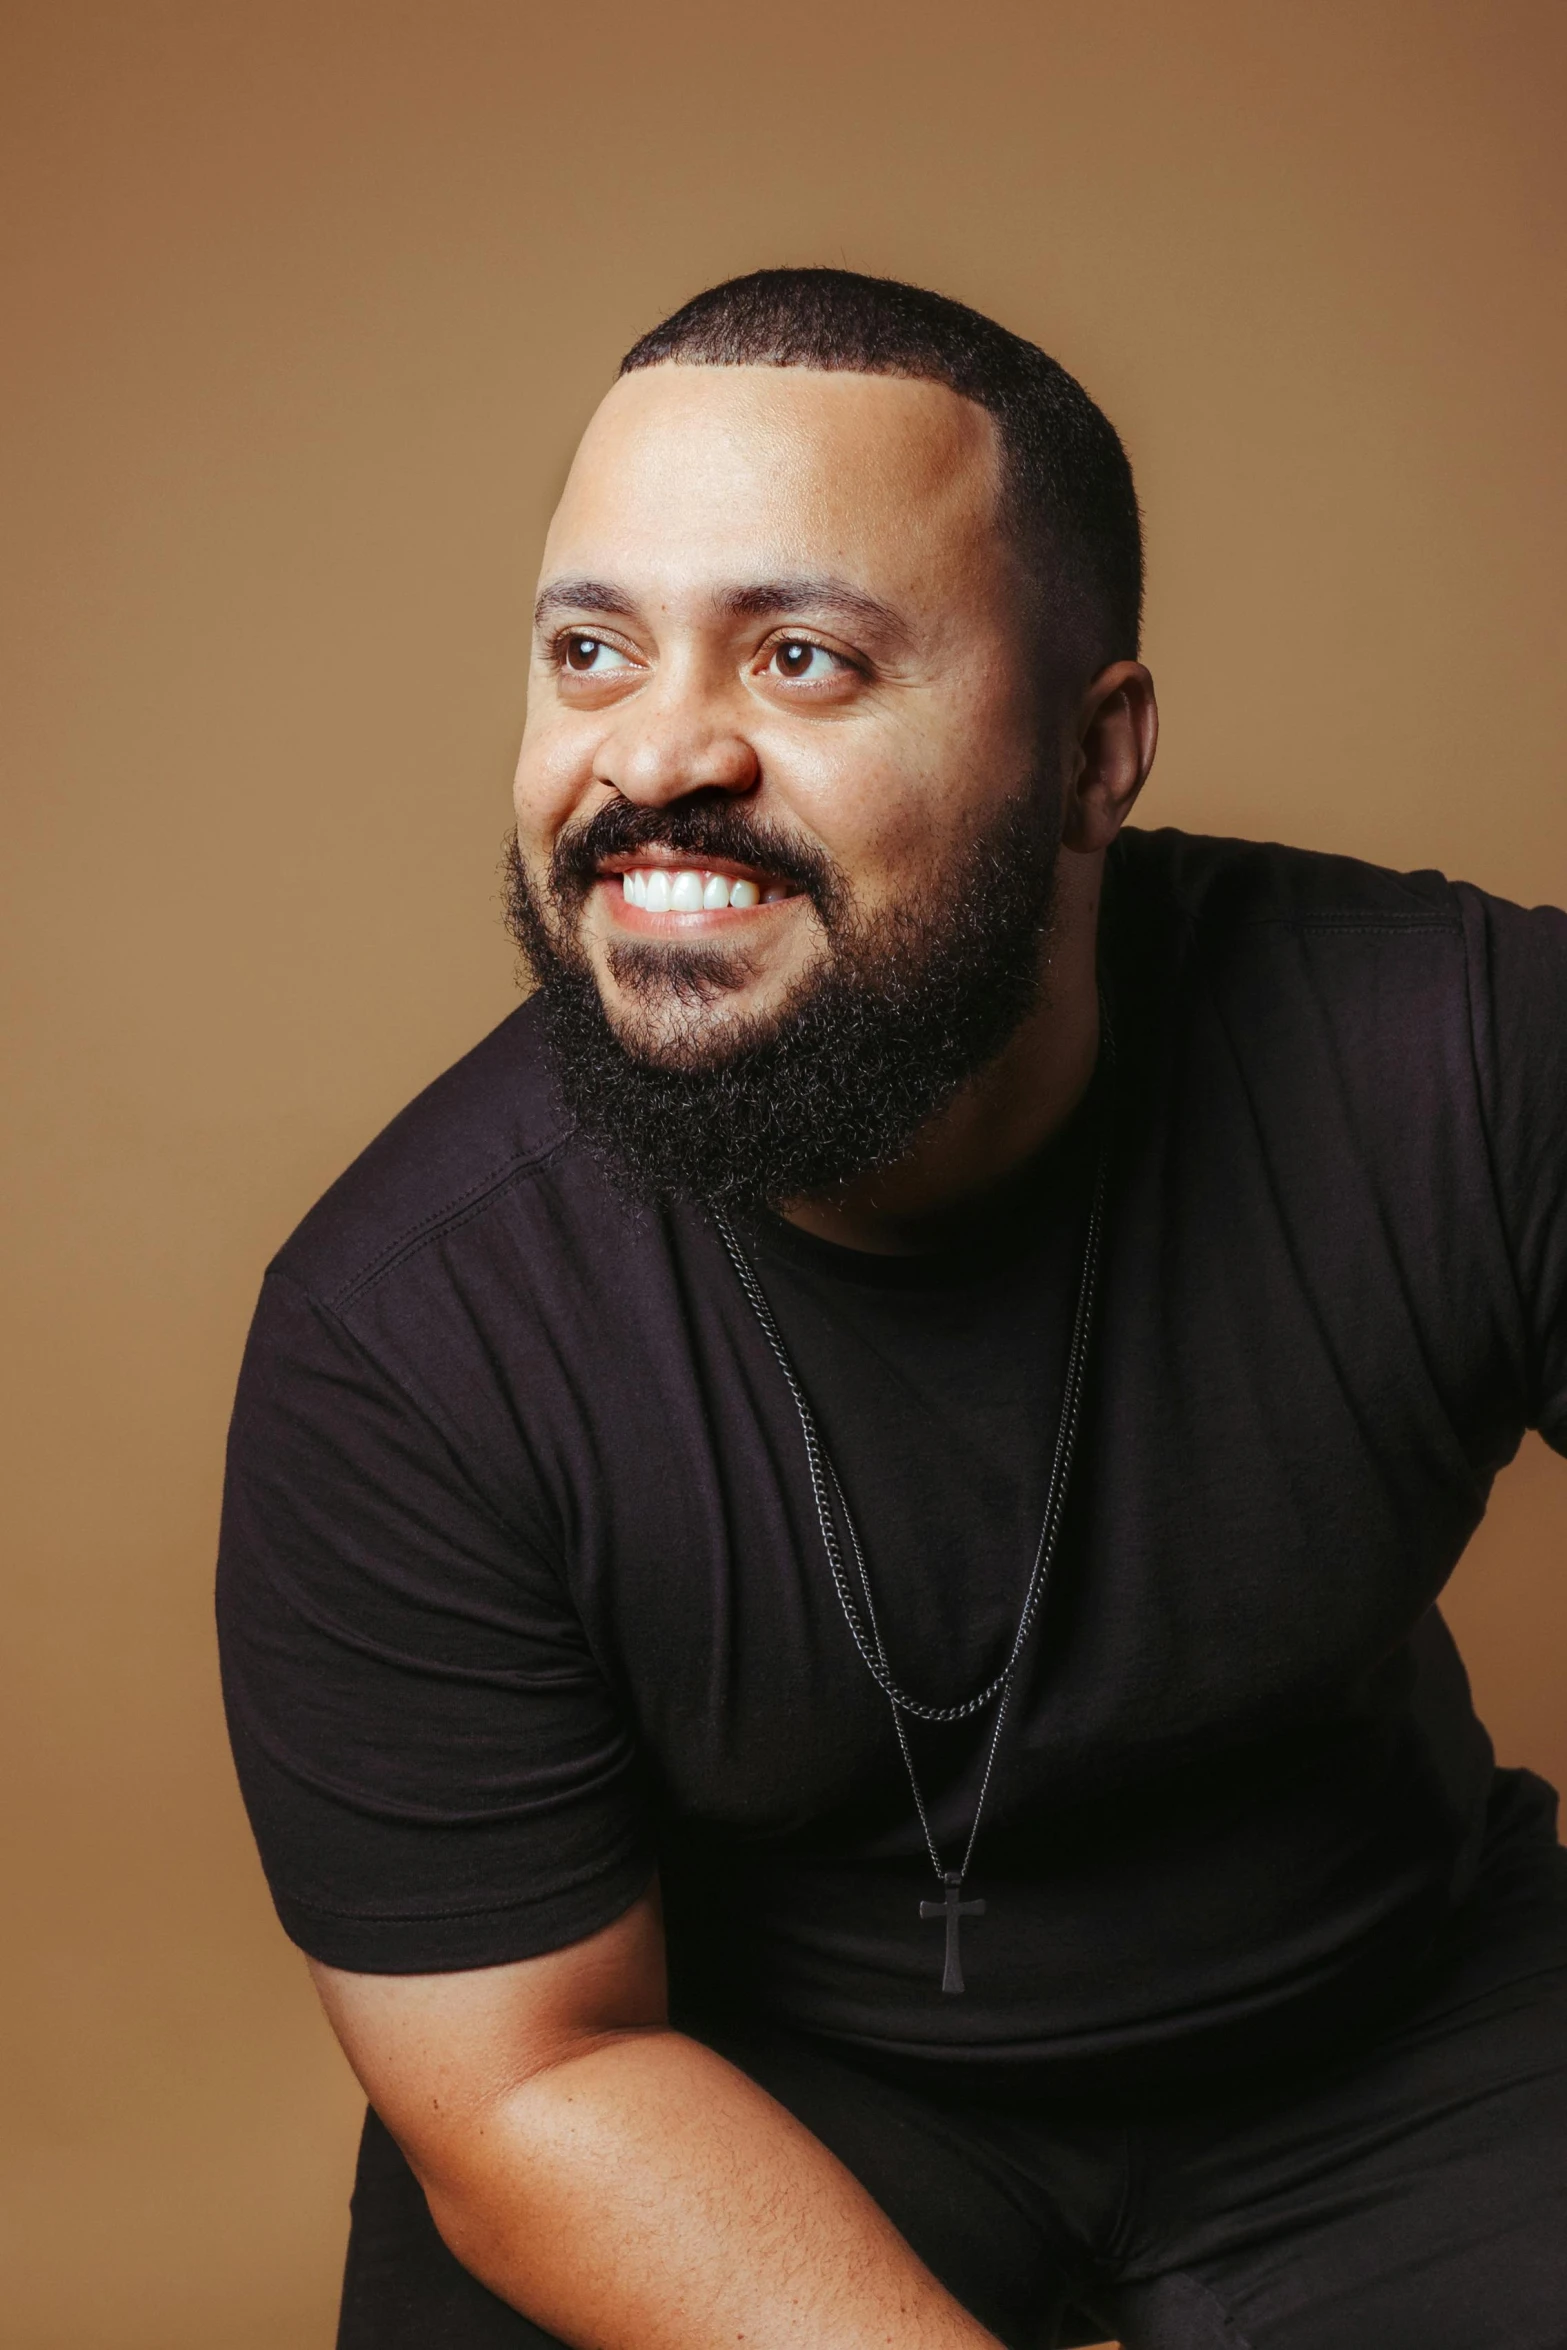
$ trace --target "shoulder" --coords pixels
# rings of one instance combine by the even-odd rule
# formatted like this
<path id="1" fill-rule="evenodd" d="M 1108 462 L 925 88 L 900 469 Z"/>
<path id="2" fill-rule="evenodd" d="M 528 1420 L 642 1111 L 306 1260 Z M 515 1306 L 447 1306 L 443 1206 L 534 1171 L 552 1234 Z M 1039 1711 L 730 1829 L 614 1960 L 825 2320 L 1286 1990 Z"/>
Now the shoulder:
<path id="1" fill-rule="evenodd" d="M 1134 923 L 1162 920 L 1213 942 L 1262 929 L 1387 932 L 1443 930 L 1456 934 L 1464 927 L 1460 891 L 1437 871 L 1398 872 L 1342 856 L 1301 850 L 1279 844 L 1187 834 L 1170 828 L 1146 832 L 1127 828 L 1111 855 L 1111 887 L 1119 912 Z"/>
<path id="2" fill-rule="evenodd" d="M 1468 1057 L 1474 971 L 1473 894 L 1434 871 L 1397 872 L 1350 858 L 1272 844 L 1164 832 L 1125 833 L 1113 853 L 1106 888 L 1106 957 L 1120 984 L 1145 1000 L 1154 1023 L 1169 1043 L 1216 1012 L 1232 1042 L 1297 1060 L 1303 1032 L 1332 1039 L 1347 1059 L 1367 1066 L 1441 1037 L 1447 1084 L 1457 1083 Z"/>
<path id="3" fill-rule="evenodd" d="M 271 1269 L 339 1310 L 392 1269 L 463 1227 L 480 1222 L 549 1170 L 570 1147 L 574 1130 L 550 1079 L 535 1003 L 523 1005 L 424 1090 L 377 1135 L 311 1209 L 279 1252 Z"/>
<path id="4" fill-rule="evenodd" d="M 1567 915 L 1552 906 L 1526 908 L 1434 870 L 1397 871 L 1347 857 L 1254 841 L 1127 828 L 1111 853 L 1106 896 L 1107 928 L 1118 955 L 1146 967 L 1202 969 L 1210 978 L 1230 966 L 1253 976 L 1260 960 L 1281 975 L 1311 971 L 1314 985 L 1328 985 L 1335 968 L 1356 983 L 1372 964 L 1417 973 L 1425 990 L 1444 974 L 1477 1021 L 1485 1021 L 1493 996 L 1530 998 L 1560 1024 L 1567 979 Z"/>
<path id="5" fill-rule="evenodd" d="M 1498 1077 L 1510 1072 L 1532 1099 L 1548 1090 L 1561 1057 L 1529 1028 L 1567 1029 L 1567 924 L 1559 914 L 1533 915 L 1434 871 L 1398 872 L 1356 860 L 1280 846 L 1162 831 L 1122 835 L 1107 878 L 1107 962 L 1129 1037 L 1142 1037 L 1155 1056 L 1179 1062 L 1220 1049 L 1238 1057 L 1257 1102 L 1320 1102 L 1334 1089 L 1356 1102 L 1356 1127 L 1427 1139 L 1438 1125 L 1463 1127 L 1466 1150 L 1484 1148 L 1473 1111 L 1487 1123 Z M 1522 1022 L 1516 1009 L 1525 995 L 1550 1008 Z"/>
<path id="6" fill-rule="evenodd" d="M 1332 1100 L 1348 1113 L 1341 1160 L 1379 1136 L 1387 1151 L 1436 1165 L 1446 1136 L 1448 1160 L 1503 1164 L 1557 1182 L 1567 1113 L 1567 916 L 1549 907 L 1530 911 L 1434 871 L 1401 872 L 1277 845 L 1158 832 L 1124 834 L 1113 853 L 1106 891 L 1108 966 L 1128 1042 L 1166 1065 L 1186 1067 L 1227 1054 L 1243 1075 L 1256 1114 L 1321 1126 Z"/>

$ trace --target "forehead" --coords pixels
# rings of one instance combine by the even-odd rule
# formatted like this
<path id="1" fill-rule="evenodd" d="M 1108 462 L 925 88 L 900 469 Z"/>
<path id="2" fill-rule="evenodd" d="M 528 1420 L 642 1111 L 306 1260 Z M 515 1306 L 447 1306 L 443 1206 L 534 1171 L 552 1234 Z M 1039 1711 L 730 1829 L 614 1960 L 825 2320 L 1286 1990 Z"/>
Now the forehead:
<path id="1" fill-rule="evenodd" d="M 914 595 L 997 567 L 1004 544 L 999 524 L 1000 448 L 994 422 L 983 409 L 940 385 L 901 378 L 781 367 L 665 364 L 623 376 L 606 396 L 582 440 L 549 534 L 544 567 L 663 590 L 804 570 L 874 580 L 879 591 Z"/>

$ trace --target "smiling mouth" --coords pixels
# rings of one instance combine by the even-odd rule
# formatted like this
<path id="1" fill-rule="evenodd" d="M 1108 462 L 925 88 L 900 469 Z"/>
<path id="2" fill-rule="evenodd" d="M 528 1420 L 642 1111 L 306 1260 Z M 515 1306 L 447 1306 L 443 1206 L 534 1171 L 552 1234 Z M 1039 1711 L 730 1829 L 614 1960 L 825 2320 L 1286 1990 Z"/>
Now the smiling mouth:
<path id="1" fill-rule="evenodd" d="M 648 913 L 690 915 L 749 910 L 786 901 L 800 893 L 793 885 L 764 874 L 720 870 L 710 866 L 675 866 L 659 861 L 622 862 L 601 870 L 600 881 L 612 886 L 619 881 L 623 903 Z"/>

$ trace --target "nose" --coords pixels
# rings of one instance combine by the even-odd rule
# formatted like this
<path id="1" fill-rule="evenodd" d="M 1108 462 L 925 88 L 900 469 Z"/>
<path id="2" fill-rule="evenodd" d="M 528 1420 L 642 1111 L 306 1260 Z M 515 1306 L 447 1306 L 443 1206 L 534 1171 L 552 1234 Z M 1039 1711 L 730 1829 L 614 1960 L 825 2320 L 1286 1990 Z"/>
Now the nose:
<path id="1" fill-rule="evenodd" d="M 637 699 L 623 710 L 618 724 L 601 743 L 595 765 L 596 776 L 636 805 L 661 806 L 703 789 L 743 794 L 758 782 L 761 768 L 755 749 L 736 723 L 722 696 L 705 693 L 695 679 L 683 687 L 671 680 L 657 695 Z"/>

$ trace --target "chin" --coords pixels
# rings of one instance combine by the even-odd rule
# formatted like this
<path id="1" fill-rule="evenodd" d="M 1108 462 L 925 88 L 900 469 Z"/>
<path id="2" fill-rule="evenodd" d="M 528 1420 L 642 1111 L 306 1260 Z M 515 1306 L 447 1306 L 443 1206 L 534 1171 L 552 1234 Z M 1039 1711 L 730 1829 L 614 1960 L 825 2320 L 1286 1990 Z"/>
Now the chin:
<path id="1" fill-rule="evenodd" d="M 601 991 L 607 1022 L 618 1044 L 629 1055 L 651 1067 L 697 1072 L 719 1066 L 742 1037 L 749 1043 L 768 1025 L 764 1006 L 748 991 L 741 995 L 696 1003 L 673 999 L 661 1005 L 632 997 L 612 986 Z"/>
<path id="2" fill-rule="evenodd" d="M 615 949 L 594 975 L 606 1019 L 624 1050 L 667 1066 L 700 1066 L 722 1057 L 726 1040 L 742 1037 L 753 1044 L 784 1016 L 799 987 L 799 977 L 759 976 L 750 956 Z"/>

